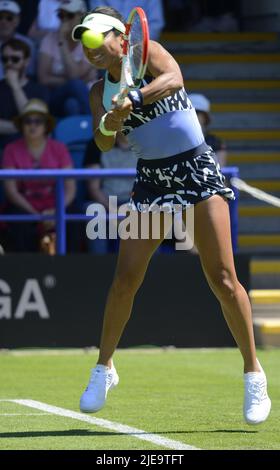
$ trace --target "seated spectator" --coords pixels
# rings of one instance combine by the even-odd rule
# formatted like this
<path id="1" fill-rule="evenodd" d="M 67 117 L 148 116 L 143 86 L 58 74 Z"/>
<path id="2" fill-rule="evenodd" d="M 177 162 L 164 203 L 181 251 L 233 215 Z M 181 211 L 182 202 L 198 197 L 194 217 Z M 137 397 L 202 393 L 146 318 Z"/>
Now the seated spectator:
<path id="1" fill-rule="evenodd" d="M 240 6 L 238 1 L 234 0 L 227 0 L 226 2 L 223 0 L 212 0 L 210 1 L 202 2 L 203 12 L 202 18 L 197 22 L 193 26 L 190 30 L 197 32 L 235 32 L 239 30 L 239 26 L 237 16 Z"/>
<path id="2" fill-rule="evenodd" d="M 118 132 L 115 147 L 108 152 L 102 153 L 93 140 L 88 143 L 85 155 L 84 166 L 89 169 L 97 169 L 136 168 L 136 158 L 129 148 L 127 138 Z M 134 179 L 127 177 L 110 177 L 102 179 L 94 178 L 88 181 L 88 197 L 92 202 L 96 202 L 104 206 L 108 211 L 109 207 L 109 196 L 117 196 L 117 202 L 119 206 L 129 201 Z M 89 240 L 88 246 L 90 251 L 95 253 L 102 254 L 108 251 L 115 251 L 117 247 L 116 240 L 105 240 L 97 239 L 95 240 Z"/>
<path id="3" fill-rule="evenodd" d="M 195 93 L 189 95 L 192 104 L 196 111 L 206 142 L 215 152 L 220 165 L 222 167 L 226 165 L 227 155 L 227 151 L 225 143 L 221 141 L 218 137 L 213 134 L 208 132 L 208 128 L 211 121 L 210 108 L 210 102 L 204 95 Z"/>
<path id="4" fill-rule="evenodd" d="M 38 98 L 47 101 L 49 93 L 47 88 L 31 80 L 27 75 L 27 71 L 30 58 L 30 49 L 26 42 L 13 37 L 1 46 L 1 57 L 4 64 L 4 79 L 0 80 L 0 154 L 7 143 L 18 137 L 18 131 L 14 124 L 13 119 L 17 114 L 21 112 L 29 99 L 34 98 Z"/>
<path id="5" fill-rule="evenodd" d="M 40 0 L 38 5 L 38 9 L 36 17 L 31 26 L 28 32 L 29 37 L 36 41 L 40 41 L 48 32 L 53 31 L 57 31 L 60 25 L 60 21 L 57 15 L 57 11 L 59 8 L 59 0 Z"/>
<path id="6" fill-rule="evenodd" d="M 32 76 L 35 74 L 36 68 L 36 54 L 33 42 L 30 38 L 21 34 L 17 33 L 16 31 L 20 22 L 20 15 L 21 9 L 17 2 L 8 0 L 0 0 L 0 48 L 2 44 L 13 38 L 18 39 L 27 43 L 31 52 L 30 57 L 27 73 Z M 4 74 L 3 65 L 0 59 L 0 79 L 2 79 Z"/>
<path id="7" fill-rule="evenodd" d="M 191 29 L 200 19 L 202 15 L 203 11 L 204 0 L 165 0 L 164 3 L 165 11 L 165 15 L 167 20 L 166 29 L 169 31 L 185 31 Z"/>
<path id="8" fill-rule="evenodd" d="M 133 2 L 128 0 L 90 0 L 89 3 L 91 9 L 95 9 L 97 7 L 112 7 L 116 9 L 123 17 L 126 20 L 130 12 L 134 6 L 142 7 L 146 13 L 149 24 L 150 39 L 155 40 L 159 40 L 161 32 L 164 26 L 164 18 L 163 11 L 162 0 L 138 0 L 137 2 Z"/>
<path id="9" fill-rule="evenodd" d="M 38 75 L 40 83 L 50 86 L 51 94 L 50 110 L 55 116 L 62 117 L 79 114 L 90 114 L 89 101 L 89 86 L 97 77 L 97 72 L 84 56 L 81 43 L 74 42 L 71 37 L 71 33 L 74 26 L 79 23 L 82 13 L 86 11 L 86 6 L 83 0 L 60 0 L 59 5 L 58 16 L 61 21 L 60 27 L 58 31 L 48 33 L 43 39 L 40 47 Z"/>
<path id="10" fill-rule="evenodd" d="M 213 17 L 209 16 L 205 16 L 197 23 L 192 27 L 189 30 L 193 32 L 235 32 L 239 31 L 238 20 L 234 16 L 232 12 L 228 11 L 224 13 Z"/>
<path id="11" fill-rule="evenodd" d="M 22 134 L 22 138 L 12 143 L 8 144 L 4 151 L 3 158 L 3 169 L 64 169 L 72 167 L 71 157 L 65 145 L 48 137 L 54 126 L 54 119 L 49 113 L 47 105 L 40 100 L 32 99 L 27 104 L 15 121 L 17 127 Z M 4 187 L 6 196 L 9 206 L 6 213 L 15 214 L 55 214 L 55 180 L 5 180 Z M 46 232 L 54 232 L 54 224 L 51 220 L 40 224 L 31 222 L 13 223 L 9 224 L 10 237 L 14 251 L 29 252 L 37 251 L 41 239 L 45 236 Z M 75 196 L 75 182 L 68 179 L 65 183 L 65 206 L 70 208 Z M 75 245 L 75 230 L 71 230 L 71 236 L 68 247 L 71 251 Z"/>

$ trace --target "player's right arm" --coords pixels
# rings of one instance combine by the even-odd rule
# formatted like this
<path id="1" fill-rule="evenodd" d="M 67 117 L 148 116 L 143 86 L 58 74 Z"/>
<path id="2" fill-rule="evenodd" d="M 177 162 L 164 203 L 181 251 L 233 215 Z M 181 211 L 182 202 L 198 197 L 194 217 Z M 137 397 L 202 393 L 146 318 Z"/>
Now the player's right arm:
<path id="1" fill-rule="evenodd" d="M 105 116 L 104 123 L 105 129 L 108 131 L 112 131 L 116 132 L 122 129 L 123 122 L 123 118 L 120 114 L 113 110 L 106 113 L 102 102 L 104 86 L 104 81 L 103 82 L 103 78 L 94 84 L 90 92 L 90 105 L 93 118 L 93 128 L 94 138 L 96 143 L 100 150 L 104 152 L 108 151 L 115 146 L 115 141 L 116 135 L 108 136 L 103 134 L 100 129 L 100 123 L 103 116 Z"/>

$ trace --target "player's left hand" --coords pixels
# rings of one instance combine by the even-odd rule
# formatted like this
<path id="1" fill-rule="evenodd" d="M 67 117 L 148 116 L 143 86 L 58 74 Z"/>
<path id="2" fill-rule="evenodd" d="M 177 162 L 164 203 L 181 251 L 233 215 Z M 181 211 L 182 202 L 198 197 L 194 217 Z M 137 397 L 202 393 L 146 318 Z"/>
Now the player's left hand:
<path id="1" fill-rule="evenodd" d="M 122 104 L 118 104 L 117 102 L 118 98 L 118 95 L 115 95 L 112 100 L 113 109 L 112 107 L 113 112 L 117 114 L 119 117 L 119 119 L 121 119 L 125 120 L 128 116 L 133 110 L 133 108 L 131 100 L 127 97 L 125 98 L 123 103 Z"/>

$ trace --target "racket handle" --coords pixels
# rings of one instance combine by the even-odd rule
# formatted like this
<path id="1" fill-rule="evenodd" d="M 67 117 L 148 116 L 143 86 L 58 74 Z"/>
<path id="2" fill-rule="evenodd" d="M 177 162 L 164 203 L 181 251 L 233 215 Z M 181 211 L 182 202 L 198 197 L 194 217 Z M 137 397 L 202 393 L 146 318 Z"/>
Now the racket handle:
<path id="1" fill-rule="evenodd" d="M 126 55 L 124 55 L 122 59 L 122 68 L 121 72 L 120 89 L 117 100 L 117 105 L 122 105 L 129 91 L 129 86 L 134 84 L 130 83 L 128 70 L 129 66 L 128 59 Z"/>

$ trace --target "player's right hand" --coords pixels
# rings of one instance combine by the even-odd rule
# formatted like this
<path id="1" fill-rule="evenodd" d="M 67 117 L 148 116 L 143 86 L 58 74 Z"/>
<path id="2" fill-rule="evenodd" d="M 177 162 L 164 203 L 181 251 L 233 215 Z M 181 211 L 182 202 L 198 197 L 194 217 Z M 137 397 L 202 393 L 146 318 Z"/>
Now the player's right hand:
<path id="1" fill-rule="evenodd" d="M 133 105 L 131 101 L 128 97 L 125 97 L 123 102 L 120 104 L 118 104 L 118 95 L 115 95 L 112 100 L 112 102 L 113 110 L 119 114 L 123 119 L 126 119 L 133 110 Z"/>
<path id="2" fill-rule="evenodd" d="M 110 131 L 121 131 L 123 126 L 124 120 L 120 115 L 120 114 L 115 111 L 116 110 L 112 110 L 107 113 L 104 123 L 106 129 Z"/>

